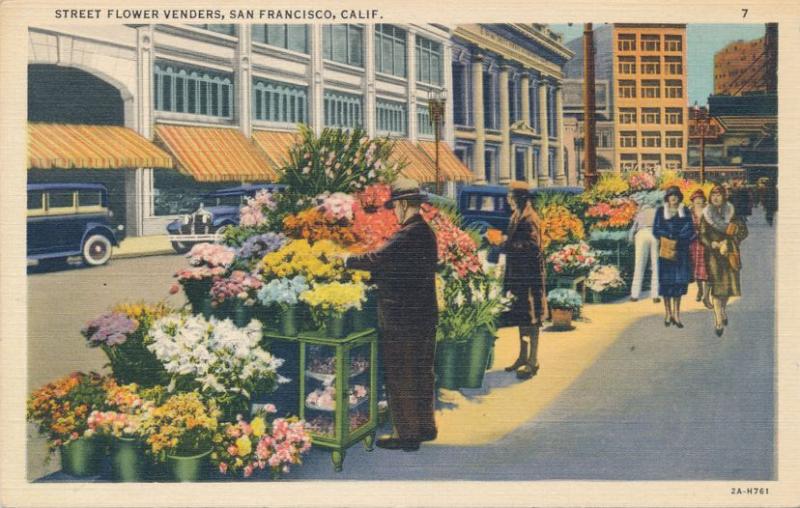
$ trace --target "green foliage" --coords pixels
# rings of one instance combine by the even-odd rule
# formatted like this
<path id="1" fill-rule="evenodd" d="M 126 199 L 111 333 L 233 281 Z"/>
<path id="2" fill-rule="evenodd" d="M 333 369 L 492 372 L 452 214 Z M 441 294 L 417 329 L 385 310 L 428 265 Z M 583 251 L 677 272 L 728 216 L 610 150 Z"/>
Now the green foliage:
<path id="1" fill-rule="evenodd" d="M 575 195 L 564 193 L 544 192 L 536 195 L 533 203 L 536 211 L 541 214 L 544 209 L 550 206 L 564 206 L 572 213 L 582 217 L 587 205 L 582 201 L 581 196 L 584 194 Z"/>

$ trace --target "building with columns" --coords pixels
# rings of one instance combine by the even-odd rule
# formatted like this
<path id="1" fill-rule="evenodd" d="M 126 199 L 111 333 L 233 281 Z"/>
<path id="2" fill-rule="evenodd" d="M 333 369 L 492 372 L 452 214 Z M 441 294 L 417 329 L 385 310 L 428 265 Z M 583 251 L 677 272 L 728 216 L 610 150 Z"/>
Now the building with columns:
<path id="1" fill-rule="evenodd" d="M 564 77 L 563 66 L 574 54 L 561 43 L 561 36 L 538 24 L 471 24 L 456 26 L 452 33 L 452 120 L 455 130 L 455 153 L 473 172 L 474 182 L 482 184 L 505 184 L 512 180 L 528 181 L 532 186 L 568 185 L 565 163 L 561 85 Z"/>
<path id="2" fill-rule="evenodd" d="M 429 119 L 428 98 L 435 93 L 444 94 L 452 105 L 452 29 L 437 25 L 342 24 L 338 25 L 123 25 L 29 28 L 29 122 L 40 124 L 78 124 L 86 128 L 67 131 L 76 139 L 63 139 L 60 146 L 36 146 L 36 152 L 51 155 L 29 162 L 29 181 L 75 181 L 104 183 L 109 189 L 111 207 L 132 236 L 163 234 L 165 225 L 175 217 L 193 209 L 203 193 L 240 182 L 274 181 L 302 122 L 318 133 L 325 127 L 364 128 L 370 136 L 387 136 L 398 139 L 397 151 L 423 180 L 434 178 L 434 132 Z M 171 167 L 155 167 L 152 159 L 123 157 L 100 157 L 102 146 L 123 152 L 131 148 L 113 142 L 113 129 L 126 128 L 171 157 Z M 441 133 L 440 160 L 444 180 L 471 179 L 471 173 L 452 152 L 455 136 L 452 108 L 448 106 Z M 81 149 L 98 159 L 91 167 Z M 29 144 L 43 144 L 42 137 L 29 138 Z"/>

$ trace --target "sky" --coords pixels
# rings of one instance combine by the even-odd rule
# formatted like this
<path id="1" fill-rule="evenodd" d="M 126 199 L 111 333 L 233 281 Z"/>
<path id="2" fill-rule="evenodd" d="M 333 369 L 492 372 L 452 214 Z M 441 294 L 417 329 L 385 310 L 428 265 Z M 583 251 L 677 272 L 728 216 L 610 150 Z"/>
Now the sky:
<path id="1" fill-rule="evenodd" d="M 714 54 L 731 42 L 738 40 L 751 40 L 764 36 L 765 28 L 763 24 L 743 24 L 687 24 L 687 63 L 689 104 L 693 105 L 696 101 L 699 105 L 707 104 L 707 97 L 713 93 L 713 60 Z M 576 23 L 571 26 L 564 24 L 555 24 L 549 25 L 553 30 L 563 34 L 565 43 L 583 35 L 583 23 Z"/>

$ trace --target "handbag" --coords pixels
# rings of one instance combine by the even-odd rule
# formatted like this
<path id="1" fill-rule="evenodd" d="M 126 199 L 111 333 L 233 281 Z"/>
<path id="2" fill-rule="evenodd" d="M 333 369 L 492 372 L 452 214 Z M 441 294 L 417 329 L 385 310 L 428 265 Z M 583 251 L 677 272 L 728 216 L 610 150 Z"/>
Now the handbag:
<path id="1" fill-rule="evenodd" d="M 726 230 L 726 235 L 731 237 L 736 235 L 738 231 L 738 226 L 735 222 L 730 222 L 727 227 Z"/>
<path id="2" fill-rule="evenodd" d="M 672 261 L 676 260 L 677 256 L 677 240 L 673 240 L 665 237 L 661 237 L 659 243 L 659 257 L 668 260 Z"/>

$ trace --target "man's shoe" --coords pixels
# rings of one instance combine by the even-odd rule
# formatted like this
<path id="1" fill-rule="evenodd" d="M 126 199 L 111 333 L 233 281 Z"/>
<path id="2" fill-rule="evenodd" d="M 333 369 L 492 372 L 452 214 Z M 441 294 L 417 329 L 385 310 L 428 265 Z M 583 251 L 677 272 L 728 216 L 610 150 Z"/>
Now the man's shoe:
<path id="1" fill-rule="evenodd" d="M 420 441 L 422 442 L 433 441 L 437 439 L 437 432 L 433 432 L 433 433 L 422 434 L 420 437 Z"/>
<path id="2" fill-rule="evenodd" d="M 656 298 L 653 298 L 653 303 L 660 303 L 661 301 L 662 300 L 658 297 L 654 297 Z"/>
<path id="3" fill-rule="evenodd" d="M 633 302 L 637 302 L 638 300 L 638 298 L 634 297 L 630 297 L 630 301 Z"/>
<path id="4" fill-rule="evenodd" d="M 420 448 L 420 441 L 405 440 L 397 437 L 389 437 L 387 438 L 381 438 L 376 441 L 376 445 L 380 448 L 391 450 L 402 450 L 407 452 L 416 451 Z"/>

